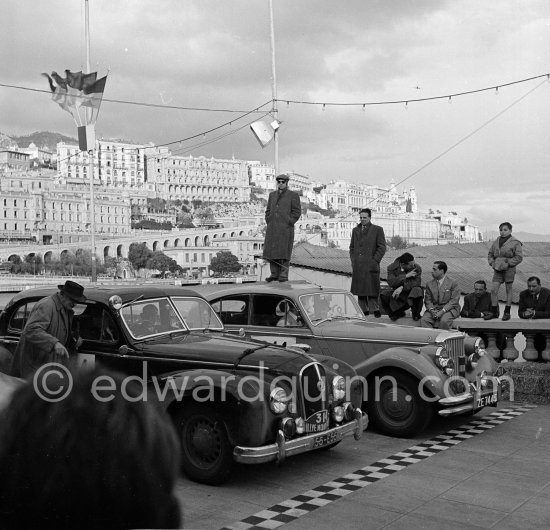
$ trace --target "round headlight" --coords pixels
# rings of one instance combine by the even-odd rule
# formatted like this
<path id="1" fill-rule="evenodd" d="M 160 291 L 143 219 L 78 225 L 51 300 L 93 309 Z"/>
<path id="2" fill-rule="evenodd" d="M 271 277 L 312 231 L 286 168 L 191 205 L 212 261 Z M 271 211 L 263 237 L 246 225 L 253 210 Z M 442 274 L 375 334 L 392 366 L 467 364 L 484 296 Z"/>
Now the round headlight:
<path id="1" fill-rule="evenodd" d="M 279 414 L 285 412 L 287 408 L 287 404 L 289 399 L 284 389 L 280 387 L 275 387 L 270 394 L 270 408 L 274 413 Z"/>
<path id="2" fill-rule="evenodd" d="M 296 433 L 296 425 L 294 419 L 289 417 L 286 417 L 281 420 L 281 428 L 286 438 L 292 438 Z"/>
<path id="3" fill-rule="evenodd" d="M 482 356 L 486 355 L 486 351 L 483 347 L 476 346 L 475 350 L 472 354 L 467 357 L 467 364 L 472 368 L 476 368 L 479 361 Z"/>
<path id="4" fill-rule="evenodd" d="M 333 378 L 332 382 L 333 396 L 336 401 L 341 400 L 345 398 L 345 381 L 344 377 L 338 375 Z"/>

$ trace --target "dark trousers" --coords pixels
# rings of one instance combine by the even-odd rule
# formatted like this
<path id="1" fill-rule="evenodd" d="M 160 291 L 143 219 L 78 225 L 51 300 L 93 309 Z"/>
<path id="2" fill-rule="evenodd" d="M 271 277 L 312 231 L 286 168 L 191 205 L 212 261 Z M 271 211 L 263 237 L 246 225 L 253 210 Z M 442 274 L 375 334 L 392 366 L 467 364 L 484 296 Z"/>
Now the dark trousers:
<path id="1" fill-rule="evenodd" d="M 391 290 L 387 290 L 382 292 L 380 297 L 382 306 L 389 317 L 396 316 L 402 316 L 410 307 L 411 309 L 412 316 L 421 316 L 421 313 L 423 305 L 423 297 L 407 297 L 406 302 L 399 298 L 396 300 L 391 295 L 393 291 Z"/>
<path id="2" fill-rule="evenodd" d="M 363 312 L 367 314 L 371 311 L 379 311 L 379 296 L 358 296 L 358 303 Z"/>
<path id="3" fill-rule="evenodd" d="M 278 259 L 274 260 L 270 260 L 270 269 L 271 277 L 275 279 L 281 279 L 288 280 L 288 277 L 290 260 L 284 259 Z"/>

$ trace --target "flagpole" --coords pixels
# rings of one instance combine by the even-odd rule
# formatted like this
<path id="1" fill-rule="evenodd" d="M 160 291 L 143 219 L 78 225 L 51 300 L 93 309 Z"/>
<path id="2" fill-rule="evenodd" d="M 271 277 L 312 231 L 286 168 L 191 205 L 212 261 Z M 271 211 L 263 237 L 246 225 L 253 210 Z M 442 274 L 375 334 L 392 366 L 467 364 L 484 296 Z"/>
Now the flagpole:
<path id="1" fill-rule="evenodd" d="M 274 19 L 273 18 L 273 5 L 272 0 L 269 0 L 270 20 L 271 51 L 272 86 L 272 112 L 274 120 L 278 121 L 277 94 L 276 74 L 275 51 Z M 274 130 L 274 156 L 275 178 L 279 173 L 279 157 L 278 134 L 278 130 Z"/>
<path id="2" fill-rule="evenodd" d="M 95 234 L 95 211 L 94 188 L 94 162 L 93 158 L 94 154 L 94 149 L 90 149 L 88 152 L 88 171 L 90 182 L 90 210 L 91 220 L 90 224 L 91 238 L 91 282 L 93 283 L 97 282 L 97 276 Z M 85 29 L 86 51 L 86 73 L 91 73 L 90 48 L 89 14 L 89 1 L 85 0 Z M 89 107 L 86 111 L 87 119 L 87 126 L 89 120 L 91 120 L 93 110 Z"/>

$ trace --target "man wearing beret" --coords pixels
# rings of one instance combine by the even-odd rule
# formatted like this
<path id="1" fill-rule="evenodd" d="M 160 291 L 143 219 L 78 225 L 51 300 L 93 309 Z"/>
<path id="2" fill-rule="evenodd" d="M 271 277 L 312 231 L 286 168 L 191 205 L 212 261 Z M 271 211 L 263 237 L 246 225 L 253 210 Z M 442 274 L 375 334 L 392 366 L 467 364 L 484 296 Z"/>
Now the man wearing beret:
<path id="1" fill-rule="evenodd" d="M 78 283 L 69 280 L 63 285 L 58 285 L 59 291 L 53 295 L 40 299 L 33 308 L 22 332 L 21 338 L 15 351 L 10 374 L 16 377 L 26 378 L 31 375 L 41 366 L 50 362 L 56 362 L 67 363 L 69 356 L 69 350 L 73 349 L 76 342 L 72 334 L 73 309 L 76 303 L 85 303 L 84 288 Z"/>
<path id="2" fill-rule="evenodd" d="M 289 267 L 294 239 L 294 225 L 301 216 L 301 207 L 299 194 L 288 189 L 289 174 L 281 174 L 276 177 L 277 189 L 270 193 L 265 214 L 265 219 L 267 226 L 263 251 L 263 258 L 269 261 L 271 275 L 265 279 L 269 282 L 274 281 L 284 282 L 288 280 Z"/>

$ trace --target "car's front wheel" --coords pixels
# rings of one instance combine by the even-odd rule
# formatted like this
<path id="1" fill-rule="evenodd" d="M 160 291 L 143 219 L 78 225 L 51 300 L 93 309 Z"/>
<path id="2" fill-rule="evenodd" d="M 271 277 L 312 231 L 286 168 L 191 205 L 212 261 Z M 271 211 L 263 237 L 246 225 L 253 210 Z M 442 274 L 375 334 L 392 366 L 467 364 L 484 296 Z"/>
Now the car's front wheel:
<path id="1" fill-rule="evenodd" d="M 218 485 L 224 482 L 229 478 L 233 463 L 232 447 L 229 442 L 224 422 L 218 412 L 212 407 L 196 404 L 184 407 L 177 417 L 176 424 L 181 441 L 182 467 L 188 477 L 198 482 L 213 485 Z"/>
<path id="2" fill-rule="evenodd" d="M 380 433 L 398 437 L 411 437 L 423 431 L 431 420 L 433 415 L 433 405 L 422 398 L 419 391 L 419 382 L 413 377 L 408 374 L 399 372 L 390 372 L 385 374 L 381 374 L 369 381 L 367 407 L 370 422 Z"/>

